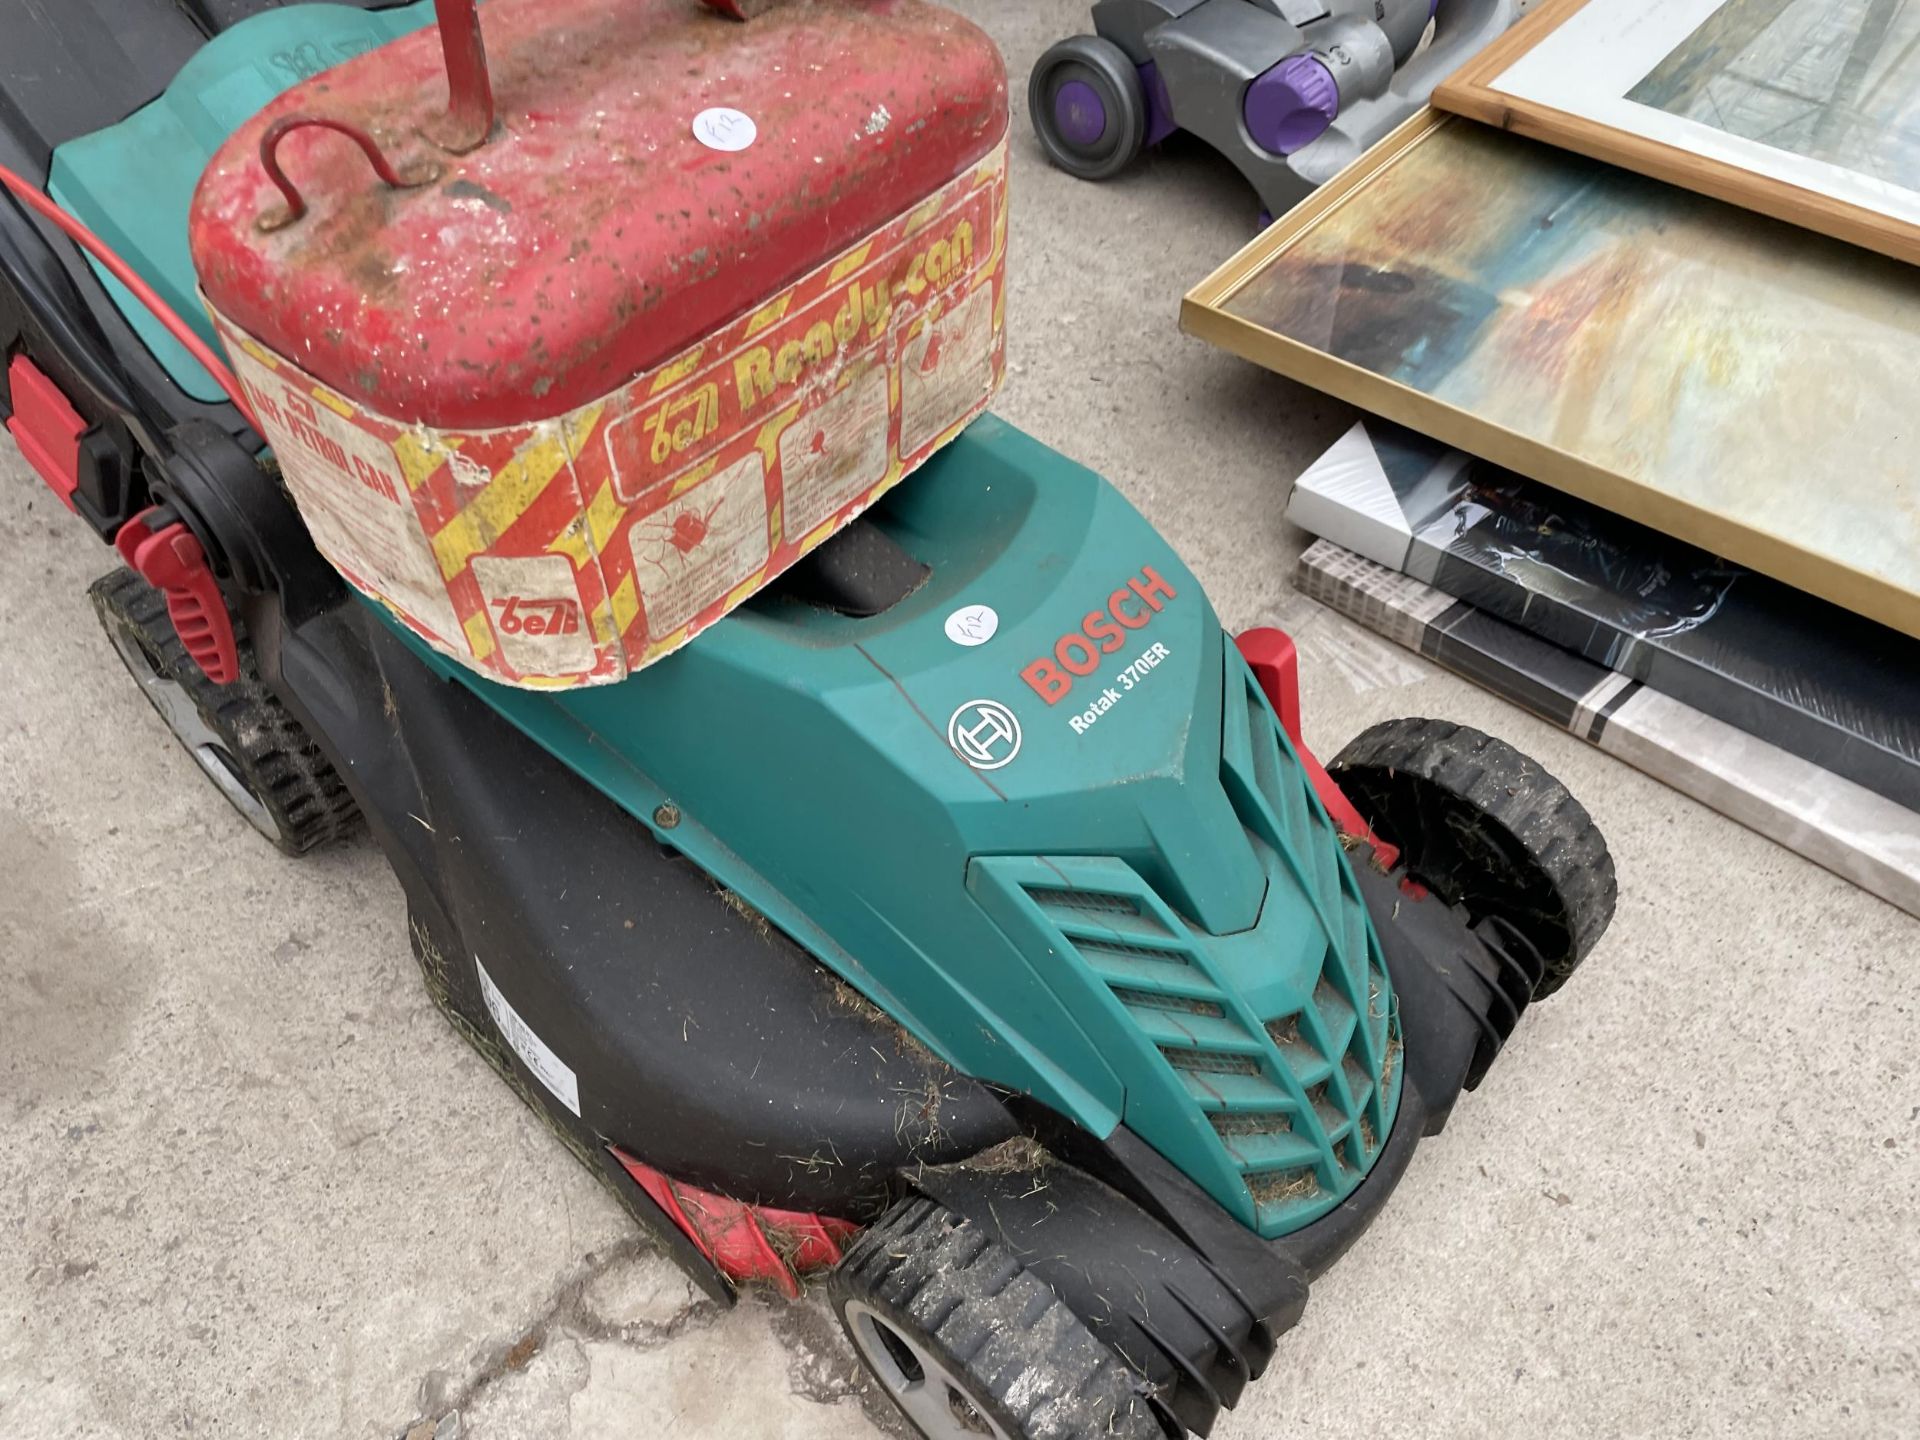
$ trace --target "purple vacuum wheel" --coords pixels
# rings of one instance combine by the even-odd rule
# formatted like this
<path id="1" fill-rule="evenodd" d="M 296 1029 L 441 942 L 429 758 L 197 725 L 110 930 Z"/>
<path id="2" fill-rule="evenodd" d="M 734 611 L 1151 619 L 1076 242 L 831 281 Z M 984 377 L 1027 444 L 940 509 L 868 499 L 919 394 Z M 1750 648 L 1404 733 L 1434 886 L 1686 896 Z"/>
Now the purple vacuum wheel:
<path id="1" fill-rule="evenodd" d="M 1057 129 L 1062 138 L 1075 145 L 1090 149 L 1098 144 L 1106 133 L 1108 122 L 1106 107 L 1099 94 L 1092 86 L 1081 80 L 1070 80 L 1059 87 L 1054 100 L 1054 110 Z"/>

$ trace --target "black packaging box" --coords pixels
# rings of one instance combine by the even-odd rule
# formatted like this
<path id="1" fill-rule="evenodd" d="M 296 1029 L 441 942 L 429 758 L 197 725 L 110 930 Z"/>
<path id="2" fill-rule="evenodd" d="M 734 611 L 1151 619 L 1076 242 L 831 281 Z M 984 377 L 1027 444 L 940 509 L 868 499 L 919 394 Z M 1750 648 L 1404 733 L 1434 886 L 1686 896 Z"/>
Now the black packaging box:
<path id="1" fill-rule="evenodd" d="M 1288 516 L 1302 527 L 1759 738 L 1912 810 L 1920 810 L 1920 642 L 1660 534 L 1394 426 L 1370 419 L 1358 425 L 1300 478 Z"/>
<path id="2" fill-rule="evenodd" d="M 1321 540 L 1302 555 L 1296 581 L 1301 593 L 1533 713 L 1915 916 L 1920 916 L 1920 815 L 1623 675 L 1556 646 L 1418 581 Z"/>

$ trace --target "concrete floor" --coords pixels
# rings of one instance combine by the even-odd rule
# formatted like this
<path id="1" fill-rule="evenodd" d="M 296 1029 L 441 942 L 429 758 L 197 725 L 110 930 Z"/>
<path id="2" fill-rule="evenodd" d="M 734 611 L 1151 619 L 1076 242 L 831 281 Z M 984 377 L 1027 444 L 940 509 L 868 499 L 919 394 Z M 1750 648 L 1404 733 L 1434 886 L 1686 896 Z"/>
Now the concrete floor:
<path id="1" fill-rule="evenodd" d="M 0 605 L 8 619 L 0 720 L 0 1433 L 17 1440 L 147 1437 L 864 1437 L 884 1426 L 821 1309 L 749 1302 L 726 1314 L 702 1303 L 429 1007 L 407 950 L 398 887 L 366 843 L 292 864 L 257 842 L 165 735 L 99 635 L 83 592 L 108 557 L 7 452 L 0 454 Z M 1287 481 L 1351 421 L 1344 408 L 1179 337 L 1177 297 L 1250 236 L 1256 203 L 1217 160 L 1179 145 L 1108 187 L 1075 184 L 1045 168 L 1022 117 L 1015 136 L 1013 367 L 1000 412 L 1115 480 L 1188 556 L 1230 626 L 1282 622 L 1303 639 L 1309 740 L 1324 752 L 1376 718 L 1440 713 L 1506 735 L 1564 775 L 1613 839 L 1623 897 L 1611 936 L 1565 994 L 1532 1014 L 1487 1083 L 1421 1153 L 1380 1223 L 1323 1284 L 1265 1380 L 1217 1433 L 1235 1440 L 1309 1434 L 1909 1436 L 1920 1432 L 1920 1085 L 1912 1036 L 1920 1001 L 1920 925 L 1519 712 L 1291 597 L 1287 573 L 1302 541 L 1280 519 Z M 1021 81 L 1040 47 L 1085 22 L 1072 0 L 959 0 L 995 33 Z"/>

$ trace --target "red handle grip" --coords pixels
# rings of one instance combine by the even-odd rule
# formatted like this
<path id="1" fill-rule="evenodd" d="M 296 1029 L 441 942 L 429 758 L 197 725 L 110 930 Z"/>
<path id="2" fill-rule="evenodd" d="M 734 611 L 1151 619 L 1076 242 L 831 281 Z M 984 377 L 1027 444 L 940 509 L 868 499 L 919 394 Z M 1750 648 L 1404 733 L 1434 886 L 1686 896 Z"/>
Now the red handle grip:
<path id="1" fill-rule="evenodd" d="M 178 520 L 155 531 L 151 526 L 154 508 L 128 519 L 113 541 L 127 565 L 165 595 L 170 619 L 186 651 L 212 682 L 221 685 L 232 683 L 239 675 L 237 646 L 230 614 L 200 542 Z"/>

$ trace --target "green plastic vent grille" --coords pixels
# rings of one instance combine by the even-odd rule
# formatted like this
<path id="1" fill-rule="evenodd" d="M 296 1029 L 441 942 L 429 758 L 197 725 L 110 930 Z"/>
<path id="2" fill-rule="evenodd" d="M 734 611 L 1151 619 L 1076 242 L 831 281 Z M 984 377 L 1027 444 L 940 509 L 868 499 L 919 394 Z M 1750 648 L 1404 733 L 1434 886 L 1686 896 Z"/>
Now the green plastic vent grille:
<path id="1" fill-rule="evenodd" d="M 1103 987 L 1137 1063 L 1163 1077 L 1154 1087 L 1128 1081 L 1126 1122 L 1266 1237 L 1291 1233 L 1328 1213 L 1365 1178 L 1390 1131 L 1399 1096 L 1399 1032 L 1383 958 L 1339 841 L 1250 672 L 1229 656 L 1221 779 L 1270 878 L 1260 920 L 1251 931 L 1221 937 L 1202 932 L 1181 916 L 1131 867 L 1111 857 L 993 857 L 975 862 L 1026 915 L 1038 920 L 1055 956 L 1076 959 Z"/>
<path id="2" fill-rule="evenodd" d="M 1249 669 L 1230 662 L 1224 711 L 1222 779 L 1236 808 L 1268 859 L 1287 868 L 1312 903 L 1328 941 L 1317 976 L 1303 1005 L 1263 1019 L 1263 1036 L 1281 1063 L 1285 1102 L 1202 1107 L 1248 1181 L 1263 1233 L 1283 1233 L 1316 1219 L 1353 1190 L 1370 1169 L 1389 1133 L 1399 1100 L 1399 1029 L 1385 964 L 1340 839 Z"/>

